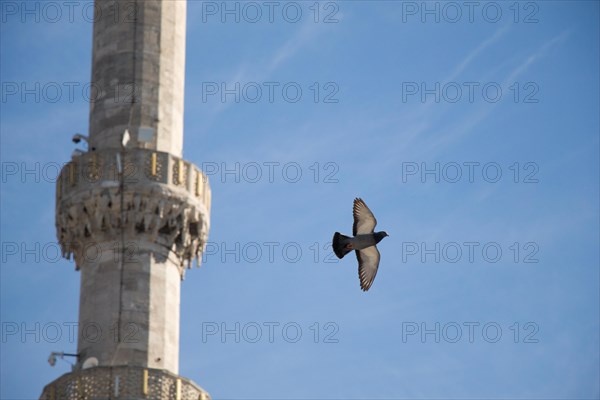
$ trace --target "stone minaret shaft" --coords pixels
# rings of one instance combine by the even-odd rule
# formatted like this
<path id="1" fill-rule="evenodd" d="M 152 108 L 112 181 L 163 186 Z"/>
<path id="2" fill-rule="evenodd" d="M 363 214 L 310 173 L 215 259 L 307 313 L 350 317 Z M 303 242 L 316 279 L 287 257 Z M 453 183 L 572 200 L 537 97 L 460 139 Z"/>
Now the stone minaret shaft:
<path id="1" fill-rule="evenodd" d="M 90 123 L 90 145 L 98 149 L 120 149 L 123 130 L 130 127 L 135 145 L 167 152 L 178 157 L 182 156 L 183 127 L 186 17 L 186 1 L 133 1 L 95 0 L 96 14 L 93 36 L 92 86 L 95 101 L 91 102 Z M 138 140 L 139 127 L 152 129 L 154 134 L 144 141 Z"/>
<path id="2" fill-rule="evenodd" d="M 182 159 L 186 0 L 96 0 L 93 36 L 92 90 L 88 152 L 74 157 L 63 169 L 57 183 L 56 225 L 58 238 L 65 257 L 74 258 L 81 277 L 78 348 L 78 359 L 73 373 L 65 375 L 47 386 L 42 397 L 73 398 L 67 393 L 74 376 L 105 373 L 110 387 L 89 394 L 109 393 L 112 398 L 153 398 L 148 393 L 174 393 L 174 399 L 185 399 L 182 390 L 194 399 L 207 395 L 200 388 L 178 376 L 180 285 L 185 270 L 195 257 L 199 263 L 209 230 L 210 190 L 206 176 L 194 165 Z M 138 371 L 131 390 L 127 392 L 121 381 L 133 371 Z M 164 389 L 167 381 L 172 382 L 170 389 Z"/>

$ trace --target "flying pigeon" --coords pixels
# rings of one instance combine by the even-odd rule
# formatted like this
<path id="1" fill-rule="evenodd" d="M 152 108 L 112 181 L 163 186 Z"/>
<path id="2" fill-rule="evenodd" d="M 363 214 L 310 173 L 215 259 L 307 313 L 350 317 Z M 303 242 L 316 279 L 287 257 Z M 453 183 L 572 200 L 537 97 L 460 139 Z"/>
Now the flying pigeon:
<path id="1" fill-rule="evenodd" d="M 341 259 L 348 253 L 355 249 L 359 267 L 359 277 L 362 291 L 368 291 L 373 282 L 377 272 L 380 260 L 380 254 L 376 246 L 384 237 L 389 236 L 385 231 L 374 232 L 377 221 L 373 214 L 361 198 L 354 199 L 353 212 L 354 219 L 353 230 L 353 237 L 349 237 L 336 232 L 333 237 L 332 246 L 337 257 Z"/>

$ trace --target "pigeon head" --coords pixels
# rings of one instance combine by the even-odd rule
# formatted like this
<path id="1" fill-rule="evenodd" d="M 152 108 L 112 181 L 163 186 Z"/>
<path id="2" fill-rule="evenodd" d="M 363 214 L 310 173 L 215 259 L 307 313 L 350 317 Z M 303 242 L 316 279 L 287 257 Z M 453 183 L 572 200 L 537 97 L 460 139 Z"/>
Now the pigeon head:
<path id="1" fill-rule="evenodd" d="M 385 237 L 390 236 L 384 231 L 380 231 L 382 232 L 378 232 L 374 233 L 374 237 L 375 237 L 377 243 L 378 243 Z"/>

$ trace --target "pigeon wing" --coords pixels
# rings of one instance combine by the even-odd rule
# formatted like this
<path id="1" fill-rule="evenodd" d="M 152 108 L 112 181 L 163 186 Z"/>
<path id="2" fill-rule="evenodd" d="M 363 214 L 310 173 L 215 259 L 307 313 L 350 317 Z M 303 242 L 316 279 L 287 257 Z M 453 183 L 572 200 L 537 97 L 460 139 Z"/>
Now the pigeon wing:
<path id="1" fill-rule="evenodd" d="M 361 198 L 357 198 L 354 200 L 353 213 L 354 218 L 353 231 L 353 236 L 356 236 L 358 234 L 366 234 L 373 233 L 375 227 L 377 223 L 377 221 L 371 211 L 367 206 Z"/>
<path id="2" fill-rule="evenodd" d="M 380 254 L 376 246 L 372 246 L 361 250 L 356 250 L 356 255 L 358 260 L 359 266 L 358 270 L 361 289 L 364 291 L 368 291 L 372 284 L 376 276 L 380 260 Z"/>

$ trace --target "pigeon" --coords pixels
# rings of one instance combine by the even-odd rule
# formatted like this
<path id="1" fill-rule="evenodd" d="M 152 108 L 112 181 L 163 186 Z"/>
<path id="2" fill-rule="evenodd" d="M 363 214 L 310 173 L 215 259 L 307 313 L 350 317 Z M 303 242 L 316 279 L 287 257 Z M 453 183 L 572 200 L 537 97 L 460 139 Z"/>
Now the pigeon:
<path id="1" fill-rule="evenodd" d="M 355 250 L 359 266 L 358 270 L 361 289 L 366 292 L 371 287 L 377 272 L 380 260 L 380 254 L 376 246 L 383 238 L 389 236 L 385 231 L 378 232 L 374 232 L 377 221 L 373 214 L 361 198 L 354 199 L 353 212 L 354 219 L 353 230 L 353 237 L 345 236 L 336 231 L 333 237 L 332 245 L 335 255 L 340 259 L 353 250 Z"/>

